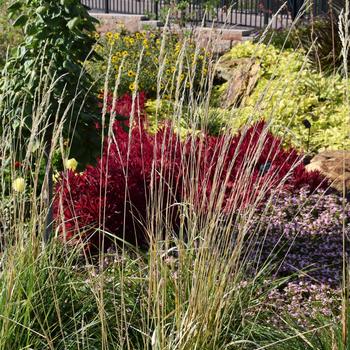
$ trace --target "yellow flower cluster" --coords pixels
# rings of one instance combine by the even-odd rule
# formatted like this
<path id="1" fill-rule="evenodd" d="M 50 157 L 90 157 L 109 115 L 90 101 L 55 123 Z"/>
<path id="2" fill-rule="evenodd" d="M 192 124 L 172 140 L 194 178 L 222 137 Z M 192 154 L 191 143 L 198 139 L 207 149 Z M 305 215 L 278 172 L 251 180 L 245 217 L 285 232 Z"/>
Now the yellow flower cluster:
<path id="1" fill-rule="evenodd" d="M 114 69 L 114 75 L 116 79 L 120 79 L 119 89 L 119 93 L 141 90 L 150 93 L 154 93 L 160 90 L 162 94 L 171 97 L 174 85 L 180 82 L 184 88 L 191 88 L 189 81 L 193 79 L 193 74 L 195 74 L 194 81 L 200 81 L 199 77 L 205 72 L 204 68 L 206 57 L 201 50 L 196 50 L 195 45 L 190 43 L 187 39 L 184 40 L 176 35 L 163 34 L 155 32 L 148 32 L 144 31 L 135 33 L 125 33 L 125 30 L 120 32 L 110 32 L 99 35 L 99 44 L 95 50 L 103 57 L 109 57 Z M 108 63 L 104 62 L 97 67 L 95 63 L 90 67 L 92 75 L 105 73 Z M 158 74 L 160 69 L 162 70 L 160 83 Z M 166 50 L 160 48 L 163 44 Z M 190 73 L 191 79 L 186 78 Z M 115 83 L 111 82 L 111 89 Z"/>

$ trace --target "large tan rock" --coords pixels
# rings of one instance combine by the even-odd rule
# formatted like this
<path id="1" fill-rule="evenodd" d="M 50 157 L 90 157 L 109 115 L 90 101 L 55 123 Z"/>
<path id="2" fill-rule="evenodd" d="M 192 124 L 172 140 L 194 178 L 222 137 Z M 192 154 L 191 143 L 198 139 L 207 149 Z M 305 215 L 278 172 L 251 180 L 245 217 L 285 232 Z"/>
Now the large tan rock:
<path id="1" fill-rule="evenodd" d="M 340 150 L 338 151 L 325 151 L 320 153 L 310 160 L 310 164 L 306 166 L 307 171 L 317 170 L 326 176 L 332 183 L 332 187 L 336 188 L 337 190 L 342 191 L 343 189 L 343 184 L 345 184 L 345 190 L 350 192 L 350 151 L 344 150 Z"/>
<path id="2" fill-rule="evenodd" d="M 227 87 L 221 98 L 221 107 L 226 108 L 240 105 L 252 92 L 258 80 L 259 76 L 260 64 L 255 59 L 251 58 L 234 59 L 224 56 L 222 60 L 219 62 L 216 73 L 219 78 L 227 81 Z"/>

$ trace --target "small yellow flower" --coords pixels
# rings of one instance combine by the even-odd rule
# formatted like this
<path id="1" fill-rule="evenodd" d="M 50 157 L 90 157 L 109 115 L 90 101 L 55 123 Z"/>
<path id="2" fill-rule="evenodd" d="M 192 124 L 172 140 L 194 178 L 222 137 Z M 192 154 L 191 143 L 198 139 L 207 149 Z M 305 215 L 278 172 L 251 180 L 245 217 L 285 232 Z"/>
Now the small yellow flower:
<path id="1" fill-rule="evenodd" d="M 174 73 L 176 71 L 176 67 L 172 66 L 171 68 L 171 72 Z"/>
<path id="2" fill-rule="evenodd" d="M 132 46 L 135 42 L 136 41 L 132 38 L 129 38 L 129 42 Z"/>
<path id="3" fill-rule="evenodd" d="M 97 41 L 100 37 L 99 32 L 98 34 L 97 31 L 94 35 L 94 37 Z"/>
<path id="4" fill-rule="evenodd" d="M 117 63 L 119 59 L 117 55 L 113 55 L 111 60 L 112 62 L 113 63 Z"/>
<path id="5" fill-rule="evenodd" d="M 160 39 L 157 39 L 156 42 L 157 45 L 160 45 L 161 42 Z"/>
<path id="6" fill-rule="evenodd" d="M 120 34 L 118 33 L 114 33 L 114 39 L 118 40 L 120 38 Z"/>
<path id="7" fill-rule="evenodd" d="M 132 91 L 135 91 L 137 89 L 137 85 L 134 81 L 134 83 L 132 83 L 129 85 L 129 89 Z"/>
<path id="8" fill-rule="evenodd" d="M 151 33 L 150 36 L 150 38 L 153 38 L 151 39 L 155 38 L 155 34 L 153 33 Z"/>
<path id="9" fill-rule="evenodd" d="M 123 51 L 122 54 L 123 57 L 125 57 L 129 54 L 128 53 L 127 51 Z"/>
<path id="10" fill-rule="evenodd" d="M 75 158 L 71 158 L 71 159 L 66 160 L 65 165 L 66 169 L 75 171 L 77 167 L 78 163 Z"/>
<path id="11" fill-rule="evenodd" d="M 14 180 L 12 184 L 12 187 L 15 192 L 20 192 L 18 193 L 24 192 L 26 184 L 24 178 L 20 177 Z"/>
<path id="12" fill-rule="evenodd" d="M 135 73 L 134 72 L 130 70 L 131 71 L 127 71 L 129 72 L 127 73 L 129 77 L 131 77 L 135 76 Z"/>
<path id="13" fill-rule="evenodd" d="M 108 39 L 112 39 L 113 38 L 113 34 L 111 32 L 107 32 L 106 35 L 106 36 Z"/>
<path id="14" fill-rule="evenodd" d="M 141 39 L 142 37 L 143 36 L 139 33 L 136 33 L 135 35 L 136 39 Z"/>
<path id="15" fill-rule="evenodd" d="M 167 69 L 166 72 L 167 75 L 170 75 L 171 74 L 171 70 L 169 69 Z"/>
<path id="16" fill-rule="evenodd" d="M 54 183 L 57 183 L 61 178 L 60 173 L 56 171 L 53 175 L 53 178 L 52 176 Z"/>

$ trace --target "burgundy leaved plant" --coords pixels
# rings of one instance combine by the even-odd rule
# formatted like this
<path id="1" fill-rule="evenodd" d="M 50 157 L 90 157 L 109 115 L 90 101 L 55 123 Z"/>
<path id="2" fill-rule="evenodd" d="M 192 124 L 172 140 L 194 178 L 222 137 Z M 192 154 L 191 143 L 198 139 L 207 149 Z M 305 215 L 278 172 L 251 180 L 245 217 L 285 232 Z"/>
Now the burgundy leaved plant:
<path id="1" fill-rule="evenodd" d="M 187 137 L 184 141 L 167 124 L 155 134 L 148 133 L 144 110 L 145 97 L 141 93 L 136 100 L 137 108 L 132 109 L 132 98 L 126 95 L 117 100 L 113 108 L 109 99 L 107 111 L 128 117 L 133 109 L 135 111 L 134 122 L 128 133 L 118 119 L 113 126 L 113 137 L 106 139 L 102 157 L 98 161 L 96 166 L 88 166 L 84 172 L 79 174 L 71 171 L 64 172 L 56 189 L 55 212 L 60 231 L 67 240 L 76 239 L 86 241 L 90 245 L 101 246 L 101 237 L 108 238 L 106 231 L 133 244 L 146 245 L 148 240 L 143 224 L 152 220 L 149 211 L 151 195 L 160 190 L 164 191 L 161 201 L 169 207 L 171 204 L 192 199 L 195 210 L 207 210 L 210 203 L 218 204 L 219 209 L 227 213 L 237 209 L 237 203 L 248 204 L 255 201 L 260 191 L 267 193 L 278 186 L 291 192 L 307 185 L 311 191 L 324 183 L 324 179 L 316 172 L 307 173 L 299 155 L 293 150 L 284 150 L 280 140 L 266 130 L 265 124 L 261 122 L 233 137 L 204 135 Z M 219 199 L 221 193 L 225 195 Z M 176 218 L 170 221 L 176 222 Z"/>

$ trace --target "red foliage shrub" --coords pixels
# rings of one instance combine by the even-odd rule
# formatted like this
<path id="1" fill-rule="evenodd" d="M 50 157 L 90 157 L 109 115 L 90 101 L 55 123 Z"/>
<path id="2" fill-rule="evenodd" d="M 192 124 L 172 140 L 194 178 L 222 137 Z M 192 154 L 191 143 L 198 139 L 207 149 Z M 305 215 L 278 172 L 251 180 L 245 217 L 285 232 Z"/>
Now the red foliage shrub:
<path id="1" fill-rule="evenodd" d="M 190 193 L 198 210 L 207 210 L 210 203 L 218 203 L 221 194 L 225 194 L 218 207 L 228 212 L 254 201 L 262 190 L 265 193 L 282 183 L 284 189 L 291 191 L 308 185 L 312 191 L 325 180 L 316 172 L 307 173 L 297 153 L 293 150 L 284 150 L 279 139 L 266 131 L 264 123 L 259 123 L 245 132 L 233 137 L 204 135 L 181 142 L 178 136 L 172 132 L 171 127 L 165 127 L 154 135 L 147 132 L 143 122 L 136 118 L 136 122 L 128 134 L 118 121 L 113 126 L 114 140 L 105 140 L 103 156 L 94 167 L 90 166 L 80 175 L 70 171 L 62 173 L 62 179 L 56 190 L 55 210 L 56 216 L 62 215 L 63 219 L 61 230 L 65 232 L 67 239 L 78 238 L 77 233 L 82 232 L 81 239 L 88 240 L 90 244 L 98 246 L 103 235 L 98 229 L 103 229 L 129 242 L 144 245 L 148 243 L 142 223 L 149 219 L 147 206 L 152 185 L 154 192 L 163 186 L 164 197 L 163 202 L 174 202 L 188 199 Z M 116 112 L 125 115 L 131 112 L 132 99 L 125 96 L 115 104 Z M 140 110 L 143 111 L 144 95 L 139 101 Z"/>
<path id="2" fill-rule="evenodd" d="M 90 245 L 99 246 L 101 242 L 101 228 L 124 239 L 129 242 L 144 245 L 146 241 L 139 219 L 146 219 L 146 214 L 147 201 L 152 173 L 155 178 L 166 177 L 170 172 L 169 168 L 177 163 L 172 160 L 176 152 L 179 156 L 180 148 L 177 136 L 171 132 L 170 128 L 165 128 L 153 136 L 146 131 L 143 120 L 144 95 L 140 94 L 137 99 L 137 106 L 140 112 L 135 115 L 135 123 L 128 134 L 120 121 L 116 121 L 112 127 L 116 142 L 105 139 L 103 155 L 98 161 L 96 166 L 89 166 L 81 175 L 70 171 L 62 173 L 62 179 L 56 189 L 56 196 L 54 207 L 56 217 L 62 216 L 64 220 L 61 232 L 65 232 L 66 239 L 78 238 L 89 241 Z M 128 116 L 132 109 L 132 98 L 125 94 L 114 106 L 115 112 L 121 115 Z M 161 172 L 154 171 L 161 167 Z M 110 113 L 112 108 L 107 108 Z M 177 147 L 172 146 L 177 143 Z M 81 236 L 76 235 L 80 232 Z"/>
<path id="3" fill-rule="evenodd" d="M 312 191 L 319 187 L 327 186 L 325 179 L 317 172 L 307 172 L 300 156 L 294 149 L 286 150 L 282 147 L 282 141 L 267 131 L 265 123 L 262 121 L 233 137 L 223 135 L 218 137 L 206 135 L 202 138 L 198 138 L 194 140 L 188 140 L 185 149 L 186 158 L 195 157 L 198 165 L 196 169 L 199 187 L 197 192 L 201 198 L 205 192 L 205 201 L 212 196 L 213 190 L 218 197 L 221 191 L 226 191 L 222 205 L 224 210 L 229 211 L 255 201 L 255 197 L 262 191 L 267 194 L 272 189 L 279 187 L 292 191 L 308 186 Z M 182 174 L 180 178 L 185 179 L 186 175 Z"/>

